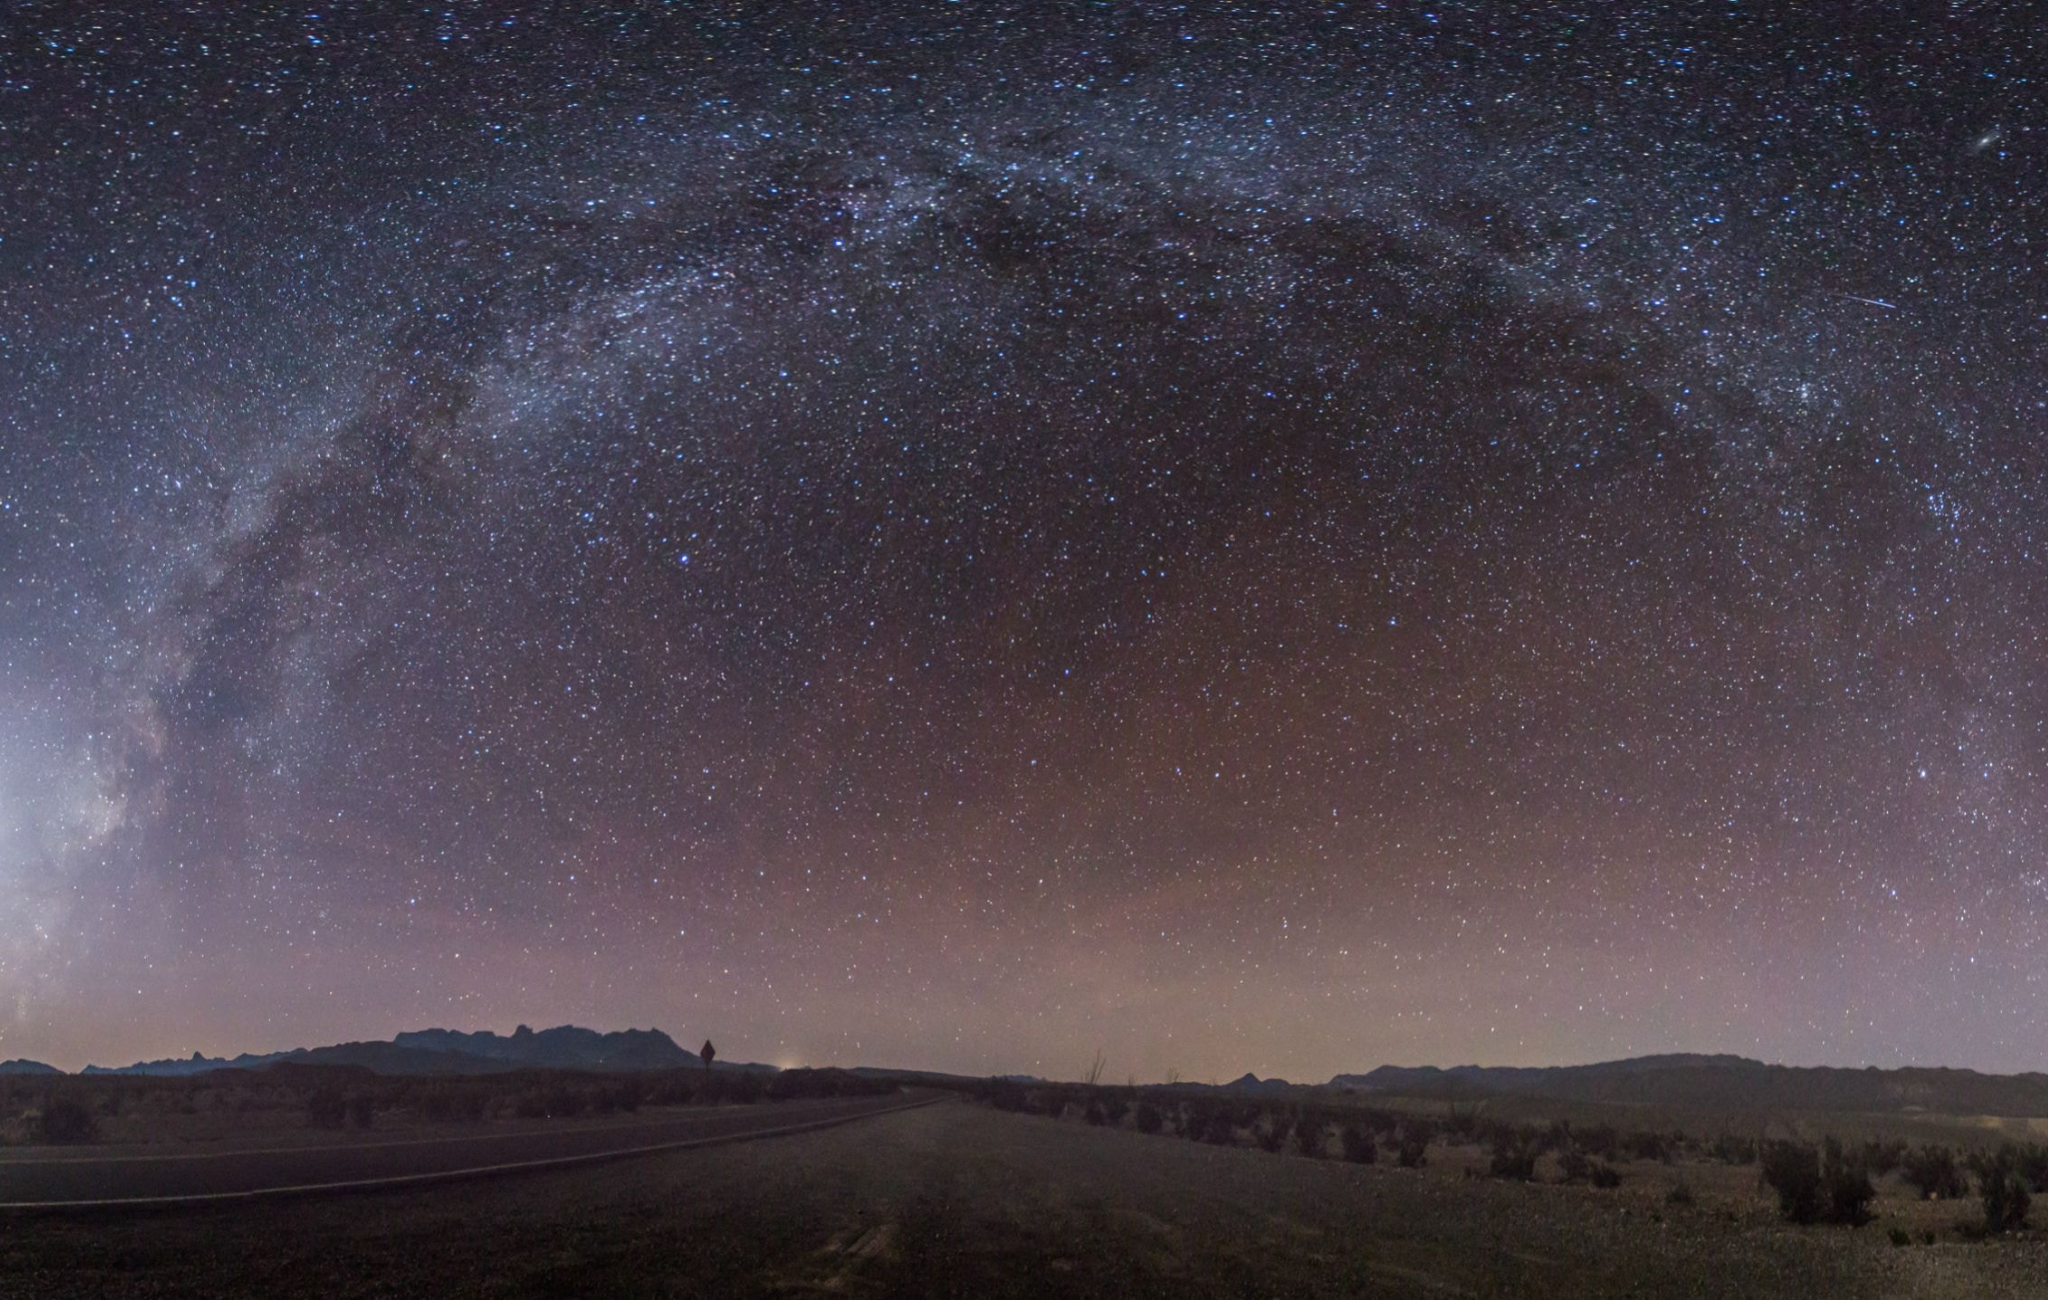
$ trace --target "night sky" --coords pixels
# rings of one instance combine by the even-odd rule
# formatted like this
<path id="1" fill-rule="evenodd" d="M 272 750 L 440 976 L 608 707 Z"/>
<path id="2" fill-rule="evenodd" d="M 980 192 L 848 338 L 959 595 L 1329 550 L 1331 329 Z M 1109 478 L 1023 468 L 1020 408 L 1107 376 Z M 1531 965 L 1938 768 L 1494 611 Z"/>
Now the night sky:
<path id="1" fill-rule="evenodd" d="M 1099 1047 L 1112 1077 L 1324 1076 L 1386 1062 L 1552 1063 L 1692 1049 L 1799 1063 L 2048 1066 L 2048 129 L 2044 41 L 2028 5 L 1683 3 L 1523 10 L 1480 4 L 642 4 L 622 9 L 340 5 L 14 4 L 0 20 L 0 1053 L 66 1065 L 316 1044 L 428 1026 L 657 1025 L 730 1058 L 1076 1075 Z"/>

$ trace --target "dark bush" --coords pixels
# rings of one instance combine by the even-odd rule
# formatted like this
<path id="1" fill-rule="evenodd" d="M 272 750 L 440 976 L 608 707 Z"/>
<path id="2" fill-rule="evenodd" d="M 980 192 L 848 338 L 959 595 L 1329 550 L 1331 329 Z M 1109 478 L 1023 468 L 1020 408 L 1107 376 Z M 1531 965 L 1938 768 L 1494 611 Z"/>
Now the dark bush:
<path id="1" fill-rule="evenodd" d="M 1426 1128 L 1407 1128 L 1402 1131 L 1397 1150 L 1396 1161 L 1403 1168 L 1417 1168 L 1425 1165 L 1429 1136 Z"/>
<path id="2" fill-rule="evenodd" d="M 2048 1147 L 2038 1143 L 2030 1143 L 2015 1149 L 2015 1166 L 2018 1172 L 2026 1181 L 2031 1191 L 2036 1193 L 2048 1191 Z"/>
<path id="3" fill-rule="evenodd" d="M 1270 1152 L 1278 1152 L 1286 1145 L 1291 1126 L 1288 1118 L 1277 1113 L 1268 1117 L 1266 1124 L 1258 1130 L 1257 1139 L 1261 1149 Z"/>
<path id="4" fill-rule="evenodd" d="M 45 1101 L 34 1127 L 34 1138 L 39 1143 L 68 1145 L 92 1142 L 97 1135 L 99 1123 L 91 1110 L 79 1100 L 66 1096 L 50 1096 Z"/>
<path id="5" fill-rule="evenodd" d="M 1149 1101 L 1141 1101 L 1135 1108 L 1134 1123 L 1138 1131 L 1147 1134 L 1158 1134 L 1164 1126 L 1164 1119 L 1158 1108 Z"/>
<path id="6" fill-rule="evenodd" d="M 1714 1158 L 1723 1163 L 1733 1165 L 1745 1165 L 1755 1162 L 1758 1157 L 1758 1142 L 1754 1139 L 1736 1135 L 1722 1134 L 1713 1140 L 1710 1150 Z"/>
<path id="7" fill-rule="evenodd" d="M 1232 1112 L 1226 1108 L 1217 1108 L 1209 1114 L 1203 1128 L 1203 1140 L 1209 1143 L 1219 1145 L 1233 1145 L 1236 1137 L 1236 1126 Z"/>
<path id="8" fill-rule="evenodd" d="M 1629 1134 L 1625 1144 L 1627 1152 L 1635 1159 L 1669 1162 L 1673 1159 L 1672 1143 L 1663 1133 L 1641 1131 Z"/>
<path id="9" fill-rule="evenodd" d="M 1858 1160 L 1848 1157 L 1837 1139 L 1830 1137 L 1824 1140 L 1822 1151 L 1822 1178 L 1827 1199 L 1826 1218 L 1831 1222 L 1859 1226 L 1870 1220 L 1869 1204 L 1876 1196 L 1876 1190 L 1867 1171 Z"/>
<path id="10" fill-rule="evenodd" d="M 1620 1187 L 1622 1180 L 1621 1173 L 1611 1165 L 1603 1161 L 1594 1161 L 1588 1170 L 1588 1181 L 1593 1188 L 1609 1190 Z M 1674 1190 L 1684 1190 L 1684 1184 L 1680 1183 Z M 1691 1194 L 1687 1191 L 1688 1200 Z"/>
<path id="11" fill-rule="evenodd" d="M 1873 1178 L 1881 1178 L 1900 1166 L 1905 1156 L 1906 1144 L 1898 1141 L 1871 1139 L 1863 1144 L 1860 1151 L 1861 1162 Z"/>
<path id="12" fill-rule="evenodd" d="M 311 1091 L 306 1102 L 306 1111 L 309 1124 L 313 1127 L 325 1129 L 340 1129 L 345 1126 L 348 1116 L 348 1101 L 338 1090 L 331 1087 L 321 1087 Z"/>
<path id="13" fill-rule="evenodd" d="M 1108 1123 L 1113 1126 L 1120 1126 L 1130 1109 L 1130 1101 L 1122 1092 L 1112 1092 L 1104 1098 L 1102 1104 L 1104 1113 Z"/>
<path id="14" fill-rule="evenodd" d="M 1575 1129 L 1571 1132 L 1572 1146 L 1590 1156 L 1613 1159 L 1620 1149 L 1620 1138 L 1614 1127 L 1602 1124 Z"/>
<path id="15" fill-rule="evenodd" d="M 1297 1149 L 1302 1155 L 1313 1158 L 1321 1158 L 1325 1153 L 1326 1132 L 1324 1122 L 1320 1117 L 1302 1116 L 1296 1119 L 1294 1136 Z"/>
<path id="16" fill-rule="evenodd" d="M 1340 1141 L 1343 1158 L 1350 1163 L 1372 1164 L 1377 1161 L 1378 1152 L 1376 1144 L 1371 1134 L 1355 1125 L 1346 1124 L 1340 1131 Z"/>
<path id="17" fill-rule="evenodd" d="M 1986 1232 L 1994 1233 L 2018 1230 L 2025 1227 L 2031 1199 L 2025 1179 L 2019 1171 L 2014 1153 L 2002 1149 L 1996 1158 L 1980 1170 L 1980 1184 Z"/>
<path id="18" fill-rule="evenodd" d="M 1915 1187 L 1923 1198 L 1949 1199 L 1967 1194 L 1967 1184 L 1953 1152 L 1945 1146 L 1923 1146 L 1906 1153 L 1901 1162 L 1902 1175 L 1909 1184 Z"/>
<path id="19" fill-rule="evenodd" d="M 1489 1168 L 1490 1175 L 1497 1178 L 1525 1181 L 1533 1181 L 1538 1151 L 1536 1145 L 1522 1136 L 1504 1132 L 1495 1137 Z"/>
<path id="20" fill-rule="evenodd" d="M 1823 1206 L 1821 1177 L 1817 1155 L 1812 1146 L 1792 1141 L 1774 1141 L 1767 1145 L 1762 1154 L 1761 1178 L 1776 1193 L 1783 1218 L 1796 1223 L 1811 1223 L 1819 1218 Z"/>
<path id="21" fill-rule="evenodd" d="M 357 1128 L 370 1128 L 373 1123 L 376 1104 L 375 1096 L 367 1093 L 355 1093 L 348 1098 L 347 1103 L 349 1121 Z"/>
<path id="22" fill-rule="evenodd" d="M 1087 1123 L 1093 1126 L 1101 1126 L 1107 1122 L 1107 1116 L 1101 1101 L 1092 1099 L 1086 1104 L 1085 1117 Z"/>

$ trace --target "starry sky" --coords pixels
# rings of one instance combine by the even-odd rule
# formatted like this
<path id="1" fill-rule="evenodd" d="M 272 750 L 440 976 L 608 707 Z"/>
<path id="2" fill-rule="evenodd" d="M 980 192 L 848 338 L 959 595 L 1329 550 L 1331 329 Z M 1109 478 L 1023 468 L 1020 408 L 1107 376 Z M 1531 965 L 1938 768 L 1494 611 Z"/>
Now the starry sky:
<path id="1" fill-rule="evenodd" d="M 1733 1051 L 1780 1061 L 2042 1068 L 2048 1022 L 2048 183 L 2040 31 L 2023 4 L 1507 4 L 795 3 L 433 6 L 17 3 L 0 24 L 0 1054 L 77 1065 L 381 1037 L 404 1028 L 655 1024 L 739 1059 L 1076 1075 L 1099 1048 L 1113 1077 L 1323 1076 L 1385 1062 L 1555 1063 L 1667 1050 Z"/>

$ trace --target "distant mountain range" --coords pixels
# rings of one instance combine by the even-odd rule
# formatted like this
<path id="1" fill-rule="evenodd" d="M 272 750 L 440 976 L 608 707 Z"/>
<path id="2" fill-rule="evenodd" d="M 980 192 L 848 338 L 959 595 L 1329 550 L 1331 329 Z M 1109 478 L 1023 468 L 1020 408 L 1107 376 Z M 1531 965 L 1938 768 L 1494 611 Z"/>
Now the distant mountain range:
<path id="1" fill-rule="evenodd" d="M 121 1067 L 86 1066 L 82 1073 L 90 1075 L 190 1076 L 226 1069 L 258 1069 L 279 1064 L 359 1066 L 386 1075 L 474 1075 L 526 1069 L 643 1070 L 699 1066 L 700 1059 L 657 1029 L 603 1032 L 567 1025 L 537 1032 L 522 1024 L 512 1035 L 432 1029 L 399 1033 L 393 1040 L 358 1042 L 264 1054 L 242 1054 L 233 1058 L 194 1056 L 141 1062 Z M 774 1066 L 717 1061 L 714 1069 L 773 1072 Z"/>
<path id="2" fill-rule="evenodd" d="M 1337 1074 L 1329 1086 L 1361 1092 L 1465 1096 L 1491 1094 L 1524 1096 L 1576 1102 L 1734 1111 L 1778 1112 L 1804 1110 L 1894 1112 L 1919 1110 L 1939 1113 L 2008 1116 L 2048 1116 L 2048 1074 L 1993 1075 L 1965 1069 L 1796 1067 L 1772 1065 L 1733 1055 L 1670 1054 L 1566 1067 L 1381 1067 L 1363 1075 Z"/>
<path id="3" fill-rule="evenodd" d="M 2048 1116 L 2048 1074 L 1991 1075 L 1965 1069 L 1796 1067 L 1773 1065 L 1734 1055 L 1670 1054 L 1560 1067 L 1382 1066 L 1363 1074 L 1338 1074 L 1323 1086 L 1247 1074 L 1223 1085 L 1179 1084 L 1180 1089 L 1307 1097 L 1322 1092 L 1467 1098 L 1517 1096 L 1576 1103 L 1739 1112 L 1835 1111 L 1906 1112 L 2006 1116 Z M 187 1076 L 227 1069 L 258 1069 L 281 1064 L 360 1067 L 385 1075 L 476 1075 L 527 1069 L 622 1071 L 698 1067 L 700 1059 L 658 1029 L 601 1032 L 569 1025 L 538 1031 L 523 1025 L 510 1034 L 432 1029 L 399 1033 L 390 1041 L 355 1042 L 275 1053 L 157 1060 L 115 1068 L 87 1066 L 85 1074 Z M 941 1082 L 959 1078 L 931 1072 L 858 1068 L 861 1075 Z M 35 1061 L 0 1062 L 0 1075 L 55 1075 L 62 1072 Z M 773 1072 L 772 1066 L 718 1061 L 715 1069 Z"/>
<path id="4" fill-rule="evenodd" d="M 0 1062 L 0 1075 L 56 1075 L 62 1072 L 44 1063 L 22 1059 Z"/>

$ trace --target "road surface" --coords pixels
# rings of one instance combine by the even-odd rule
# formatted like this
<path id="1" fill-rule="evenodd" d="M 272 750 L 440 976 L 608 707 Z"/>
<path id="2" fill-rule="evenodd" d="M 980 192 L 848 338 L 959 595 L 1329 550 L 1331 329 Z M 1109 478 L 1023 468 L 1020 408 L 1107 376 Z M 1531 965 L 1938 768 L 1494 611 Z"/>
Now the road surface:
<path id="1" fill-rule="evenodd" d="M 119 1154 L 80 1148 L 11 1153 L 0 1161 L 0 1211 L 167 1206 L 410 1186 L 450 1179 L 508 1174 L 822 1128 L 935 1101 L 934 1095 L 905 1094 L 880 1097 L 817 1099 L 673 1112 L 614 1124 L 377 1140 L 373 1137 L 324 1145 L 159 1153 L 133 1149 Z"/>

